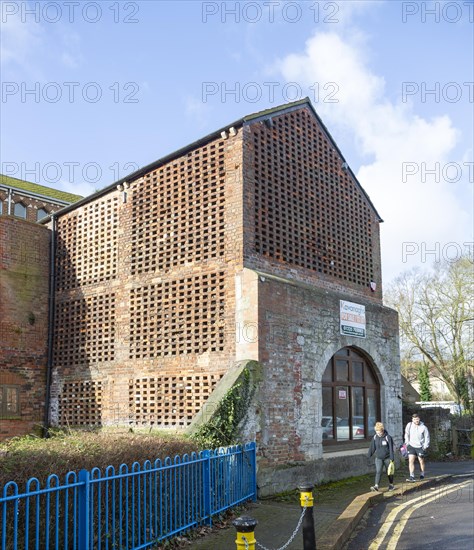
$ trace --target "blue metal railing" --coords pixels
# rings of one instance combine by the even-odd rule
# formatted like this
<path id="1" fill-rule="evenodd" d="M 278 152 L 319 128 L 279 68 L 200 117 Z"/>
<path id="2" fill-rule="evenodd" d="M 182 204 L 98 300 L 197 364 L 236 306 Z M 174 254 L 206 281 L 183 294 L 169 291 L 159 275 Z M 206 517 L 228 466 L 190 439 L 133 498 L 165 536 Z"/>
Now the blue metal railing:
<path id="1" fill-rule="evenodd" d="M 24 493 L 20 493 L 16 482 L 9 482 L 4 486 L 0 500 L 0 550 L 136 550 L 150 547 L 163 540 L 202 524 L 211 524 L 214 515 L 240 503 L 256 498 L 256 446 L 253 442 L 245 445 L 205 451 L 152 462 L 146 461 L 142 466 L 136 462 L 130 467 L 123 463 L 117 470 L 111 465 L 102 472 L 99 468 L 68 473 L 62 485 L 57 475 L 50 475 L 43 488 L 36 477 L 27 481 Z"/>

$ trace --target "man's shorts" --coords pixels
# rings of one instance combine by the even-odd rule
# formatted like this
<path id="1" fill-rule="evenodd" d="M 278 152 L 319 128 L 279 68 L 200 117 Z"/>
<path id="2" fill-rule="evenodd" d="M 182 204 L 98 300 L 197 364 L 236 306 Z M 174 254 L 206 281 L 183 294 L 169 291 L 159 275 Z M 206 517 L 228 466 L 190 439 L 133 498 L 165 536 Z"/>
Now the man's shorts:
<path id="1" fill-rule="evenodd" d="M 423 458 L 425 456 L 425 452 L 422 447 L 416 448 L 418 447 L 413 447 L 410 445 L 407 446 L 408 455 L 415 455 L 415 456 Z"/>

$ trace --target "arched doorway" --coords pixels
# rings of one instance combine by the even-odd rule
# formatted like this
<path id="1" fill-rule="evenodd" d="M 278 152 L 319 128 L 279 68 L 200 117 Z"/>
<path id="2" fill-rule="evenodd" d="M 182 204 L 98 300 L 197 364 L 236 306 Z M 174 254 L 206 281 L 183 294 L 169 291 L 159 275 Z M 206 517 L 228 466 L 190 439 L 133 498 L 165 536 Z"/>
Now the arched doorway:
<path id="1" fill-rule="evenodd" d="M 344 443 L 368 440 L 372 437 L 374 423 L 380 419 L 380 387 L 375 373 L 368 360 L 354 349 L 349 347 L 345 347 L 338 351 L 329 361 L 322 378 L 322 412 L 323 444 L 329 446 Z"/>

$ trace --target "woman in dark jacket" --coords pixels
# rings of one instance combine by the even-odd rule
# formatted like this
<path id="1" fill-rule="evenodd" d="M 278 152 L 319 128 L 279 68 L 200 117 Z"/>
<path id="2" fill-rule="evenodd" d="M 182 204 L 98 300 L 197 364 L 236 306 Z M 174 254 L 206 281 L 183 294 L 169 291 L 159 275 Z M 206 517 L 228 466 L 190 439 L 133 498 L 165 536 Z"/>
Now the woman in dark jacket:
<path id="1" fill-rule="evenodd" d="M 390 464 L 394 459 L 394 450 L 393 439 L 384 428 L 383 423 L 377 422 L 374 428 L 376 433 L 372 440 L 368 454 L 369 459 L 375 454 L 375 463 L 376 469 L 375 480 L 375 484 L 371 487 L 371 491 L 379 491 L 379 484 L 383 467 L 384 465 L 387 472 Z M 394 490 L 393 479 L 393 474 L 388 476 L 389 482 L 389 491 Z"/>

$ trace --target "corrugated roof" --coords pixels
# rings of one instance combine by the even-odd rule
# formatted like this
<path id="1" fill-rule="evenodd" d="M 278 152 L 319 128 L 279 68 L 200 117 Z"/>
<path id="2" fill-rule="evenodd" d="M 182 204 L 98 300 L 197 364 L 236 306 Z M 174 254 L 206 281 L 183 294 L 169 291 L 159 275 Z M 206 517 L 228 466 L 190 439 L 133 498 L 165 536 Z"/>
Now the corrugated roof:
<path id="1" fill-rule="evenodd" d="M 33 194 L 51 198 L 52 199 L 69 204 L 76 202 L 84 197 L 73 194 L 27 181 L 0 174 L 0 185 L 3 185 L 27 192 Z"/>

